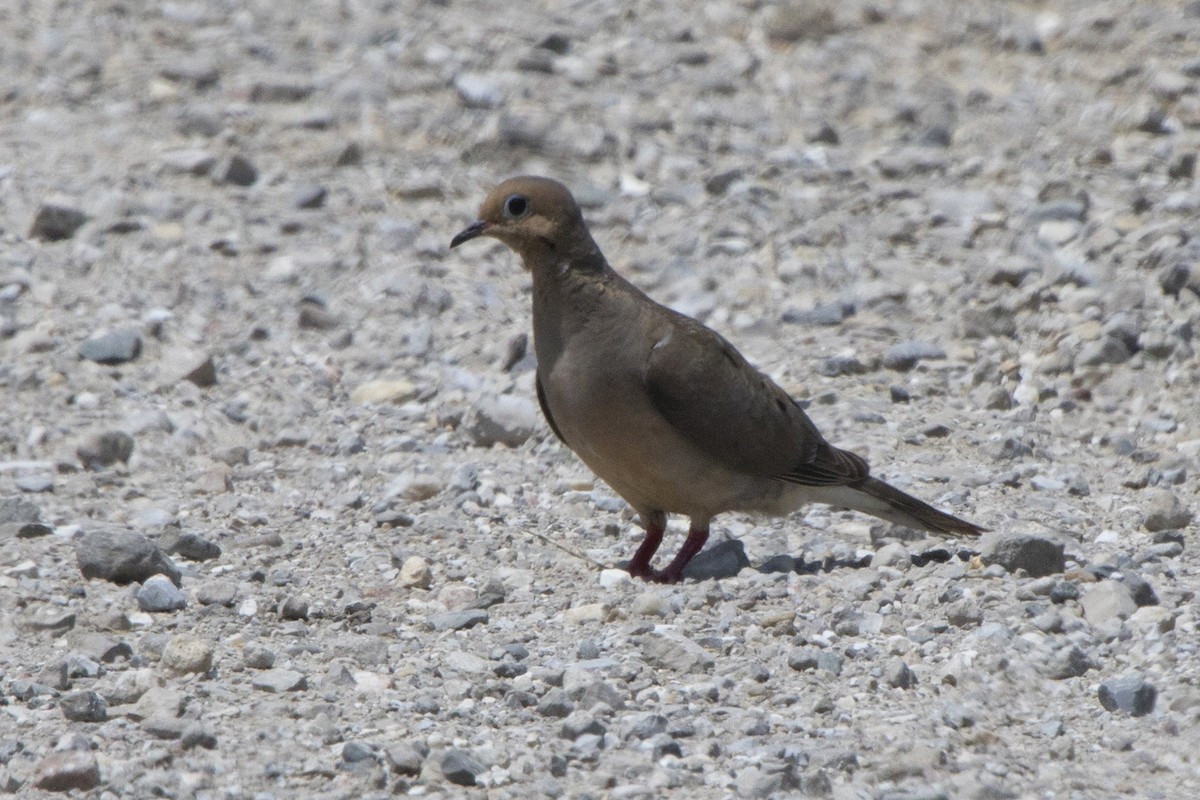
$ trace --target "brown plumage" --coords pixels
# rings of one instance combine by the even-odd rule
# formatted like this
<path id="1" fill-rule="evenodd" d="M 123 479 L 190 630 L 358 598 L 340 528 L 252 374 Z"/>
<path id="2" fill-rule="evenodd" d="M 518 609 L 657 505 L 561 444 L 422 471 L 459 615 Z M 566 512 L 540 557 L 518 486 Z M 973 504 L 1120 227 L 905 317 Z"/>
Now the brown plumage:
<path id="1" fill-rule="evenodd" d="M 576 202 L 564 185 L 550 179 L 524 176 L 503 181 L 484 201 L 478 220 L 454 237 L 451 248 L 482 235 L 498 239 L 518 254 L 533 277 L 533 324 L 539 403 L 554 433 L 639 513 L 647 535 L 628 567 L 633 576 L 674 583 L 707 539 L 710 519 L 723 511 L 742 511 L 784 514 L 813 501 L 861 511 L 906 526 L 944 534 L 978 535 L 985 529 L 938 510 L 871 476 L 863 458 L 828 444 L 797 403 L 718 334 L 697 321 L 656 303 L 610 267 L 586 227 Z M 692 529 L 678 554 L 661 573 L 650 568 L 670 512 L 689 516 Z"/>

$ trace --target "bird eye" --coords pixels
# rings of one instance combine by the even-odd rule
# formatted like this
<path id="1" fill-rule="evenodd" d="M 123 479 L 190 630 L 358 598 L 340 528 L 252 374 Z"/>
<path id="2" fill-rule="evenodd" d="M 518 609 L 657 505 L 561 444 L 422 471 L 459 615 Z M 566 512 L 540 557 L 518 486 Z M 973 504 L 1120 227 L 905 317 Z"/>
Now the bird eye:
<path id="1" fill-rule="evenodd" d="M 510 196 L 505 200 L 504 207 L 505 216 L 515 219 L 524 216 L 528 210 L 528 199 L 521 195 L 514 194 Z"/>

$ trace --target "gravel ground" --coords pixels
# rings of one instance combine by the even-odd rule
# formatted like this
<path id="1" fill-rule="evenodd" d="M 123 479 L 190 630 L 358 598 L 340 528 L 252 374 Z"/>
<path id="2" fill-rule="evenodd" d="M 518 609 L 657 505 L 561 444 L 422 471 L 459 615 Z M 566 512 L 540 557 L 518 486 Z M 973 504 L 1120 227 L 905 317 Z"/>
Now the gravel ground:
<path id="1" fill-rule="evenodd" d="M 548 2 L 96 2 L 33 0 L 0 9 L 0 793 L 121 798 L 459 797 L 1193 798 L 1200 794 L 1197 497 L 1200 288 L 1200 3 L 1101 0 L 989 3 Z M 932 541 L 852 513 L 816 506 L 784 520 L 720 517 L 706 577 L 667 587 L 635 583 L 617 569 L 641 535 L 628 509 L 551 436 L 533 401 L 528 277 L 502 246 L 446 250 L 492 184 L 515 173 L 552 174 L 572 187 L 613 265 L 660 300 L 709 322 L 796 395 L 832 441 L 868 456 L 877 475 L 994 531 L 981 541 Z"/>

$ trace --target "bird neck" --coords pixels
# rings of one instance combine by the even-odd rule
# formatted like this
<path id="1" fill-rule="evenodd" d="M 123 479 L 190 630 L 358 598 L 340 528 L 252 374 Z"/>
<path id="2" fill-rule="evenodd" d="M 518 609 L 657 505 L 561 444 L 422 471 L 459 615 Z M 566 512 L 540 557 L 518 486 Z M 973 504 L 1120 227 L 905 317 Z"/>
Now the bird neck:
<path id="1" fill-rule="evenodd" d="M 534 342 L 540 370 L 549 370 L 562 352 L 566 339 L 589 322 L 602 307 L 602 297 L 623 281 L 611 268 L 589 234 L 556 254 L 558 258 L 549 258 L 530 265 L 533 281 L 533 320 Z"/>

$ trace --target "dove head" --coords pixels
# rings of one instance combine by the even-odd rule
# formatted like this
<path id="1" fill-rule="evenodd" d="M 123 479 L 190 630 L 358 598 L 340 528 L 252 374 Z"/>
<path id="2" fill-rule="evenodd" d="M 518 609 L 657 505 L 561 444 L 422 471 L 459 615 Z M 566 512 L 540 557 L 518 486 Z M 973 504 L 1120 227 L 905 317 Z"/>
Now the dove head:
<path id="1" fill-rule="evenodd" d="M 486 236 L 497 239 L 521 256 L 526 269 L 535 270 L 544 265 L 591 262 L 599 252 L 584 223 L 580 209 L 568 189 L 557 181 L 545 177 L 519 176 L 504 181 L 491 191 L 481 206 L 478 219 L 455 236 L 450 244 L 452 248 L 477 237 Z"/>

